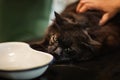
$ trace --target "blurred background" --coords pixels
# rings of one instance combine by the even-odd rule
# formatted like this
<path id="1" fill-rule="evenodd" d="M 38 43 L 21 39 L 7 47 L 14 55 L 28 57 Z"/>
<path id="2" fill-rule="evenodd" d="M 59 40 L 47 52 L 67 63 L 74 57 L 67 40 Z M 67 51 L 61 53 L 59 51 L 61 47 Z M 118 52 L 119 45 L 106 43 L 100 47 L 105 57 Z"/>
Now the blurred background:
<path id="1" fill-rule="evenodd" d="M 0 42 L 13 41 L 23 41 L 32 40 L 40 38 L 44 35 L 46 28 L 51 24 L 53 19 L 54 19 L 54 11 L 58 12 L 59 13 L 69 4 L 77 0 L 0 0 Z"/>

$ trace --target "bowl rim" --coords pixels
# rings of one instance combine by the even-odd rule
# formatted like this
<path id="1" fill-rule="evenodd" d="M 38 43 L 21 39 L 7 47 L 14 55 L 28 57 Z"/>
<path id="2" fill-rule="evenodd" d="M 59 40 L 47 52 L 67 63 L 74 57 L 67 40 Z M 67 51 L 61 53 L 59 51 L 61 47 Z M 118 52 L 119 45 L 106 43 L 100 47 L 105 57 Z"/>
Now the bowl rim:
<path id="1" fill-rule="evenodd" d="M 48 55 L 51 57 L 51 60 L 47 63 L 46 64 L 34 67 L 22 69 L 10 70 L 0 69 L 0 72 L 22 72 L 29 71 L 37 69 L 42 68 L 48 65 L 49 66 L 54 62 L 54 58 L 53 55 L 50 54 L 46 52 L 41 51 L 43 54 Z M 9 44 L 13 43 L 17 44 L 16 43 L 24 44 L 28 46 L 34 51 L 39 52 L 39 51 L 32 48 L 31 48 L 29 44 L 25 42 L 2 42 L 4 43 L 0 43 L 1 44 L 11 43 Z"/>
<path id="2" fill-rule="evenodd" d="M 23 69 L 13 70 L 0 70 L 0 72 L 22 72 L 29 71 L 37 69 L 42 68 L 48 65 L 49 67 L 54 61 L 54 57 L 53 57 L 50 62 L 41 66 L 34 67 L 32 68 Z"/>
<path id="3" fill-rule="evenodd" d="M 6 45 L 10 44 L 8 45 L 15 44 L 24 45 L 28 46 L 30 45 L 26 42 L 18 41 L 12 41 L 8 42 L 1 42 L 0 45 L 5 45 L 8 44 Z"/>

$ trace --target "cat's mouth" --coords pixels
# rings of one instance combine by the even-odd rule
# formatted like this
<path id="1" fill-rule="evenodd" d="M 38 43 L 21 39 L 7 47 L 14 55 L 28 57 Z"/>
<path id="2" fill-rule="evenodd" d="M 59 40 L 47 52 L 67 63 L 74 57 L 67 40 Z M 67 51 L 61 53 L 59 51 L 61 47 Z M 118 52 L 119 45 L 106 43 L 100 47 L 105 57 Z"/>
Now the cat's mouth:
<path id="1" fill-rule="evenodd" d="M 77 61 L 83 61 L 91 59 L 94 55 L 95 51 L 94 47 L 88 44 L 83 42 L 82 44 L 81 42 L 81 47 L 75 47 L 73 46 L 64 48 L 58 45 L 60 44 L 57 42 L 55 43 L 53 44 L 55 45 L 49 45 L 48 48 L 48 52 L 52 54 L 55 58 L 57 61 L 62 62 Z"/>
<path id="2" fill-rule="evenodd" d="M 50 53 L 55 57 L 56 61 L 60 61 L 62 62 L 66 61 L 64 62 L 72 60 L 72 58 L 75 54 L 74 53 L 76 52 L 72 52 L 74 51 L 70 48 L 63 48 L 59 46 L 48 46 L 48 52 Z"/>

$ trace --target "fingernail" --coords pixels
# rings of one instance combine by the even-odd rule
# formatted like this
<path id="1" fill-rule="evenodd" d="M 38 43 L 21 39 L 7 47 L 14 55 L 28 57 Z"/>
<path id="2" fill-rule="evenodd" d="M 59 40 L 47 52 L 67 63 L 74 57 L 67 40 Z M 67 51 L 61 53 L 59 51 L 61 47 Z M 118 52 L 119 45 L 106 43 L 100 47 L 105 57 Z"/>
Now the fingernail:
<path id="1" fill-rule="evenodd" d="M 99 26 L 103 26 L 104 25 L 103 22 L 100 21 L 99 24 Z"/>

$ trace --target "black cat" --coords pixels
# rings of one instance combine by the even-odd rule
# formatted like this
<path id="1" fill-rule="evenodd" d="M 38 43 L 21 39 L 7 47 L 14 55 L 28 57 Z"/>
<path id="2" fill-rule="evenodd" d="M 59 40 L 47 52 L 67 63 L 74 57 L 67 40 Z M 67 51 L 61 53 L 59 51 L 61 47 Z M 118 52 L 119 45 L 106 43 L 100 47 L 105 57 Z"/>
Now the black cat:
<path id="1" fill-rule="evenodd" d="M 38 42 L 31 44 L 31 47 L 35 49 L 50 53 L 50 54 L 54 55 L 55 59 L 58 61 L 84 61 L 96 58 L 97 57 L 102 55 L 102 56 L 111 54 L 114 52 L 119 50 L 120 46 L 120 14 L 118 13 L 115 17 L 110 20 L 103 26 L 99 26 L 98 24 L 103 12 L 92 10 L 94 11 L 89 11 L 82 13 L 76 13 L 76 7 L 78 3 L 79 2 L 75 2 L 75 3 L 68 5 L 64 11 L 60 14 L 59 14 L 55 12 L 55 20 L 54 20 L 52 25 L 48 27 L 46 34 L 43 39 Z"/>
<path id="2" fill-rule="evenodd" d="M 100 19 L 101 19 L 103 13 L 104 12 L 92 10 L 94 11 L 89 11 L 82 13 L 76 13 L 76 7 L 78 3 L 78 1 L 67 6 L 65 10 L 60 14 L 59 14 L 55 12 L 55 17 L 56 17 L 51 26 L 49 26 L 45 35 L 42 40 L 37 41 L 30 43 L 31 47 L 37 50 L 39 50 L 50 53 L 50 54 L 54 55 L 55 59 L 55 66 L 57 62 L 63 65 L 64 64 L 69 66 L 69 63 L 81 67 L 91 73 L 92 76 L 90 76 L 86 73 L 84 76 L 86 77 L 87 74 L 88 79 L 85 78 L 87 80 L 120 80 L 120 13 L 117 14 L 103 26 L 99 26 L 98 24 Z M 81 80 L 84 80 L 84 78 L 82 79 L 81 78 L 81 74 L 79 78 Z M 66 80 L 71 80 L 70 78 L 68 79 L 63 79 Z"/>

